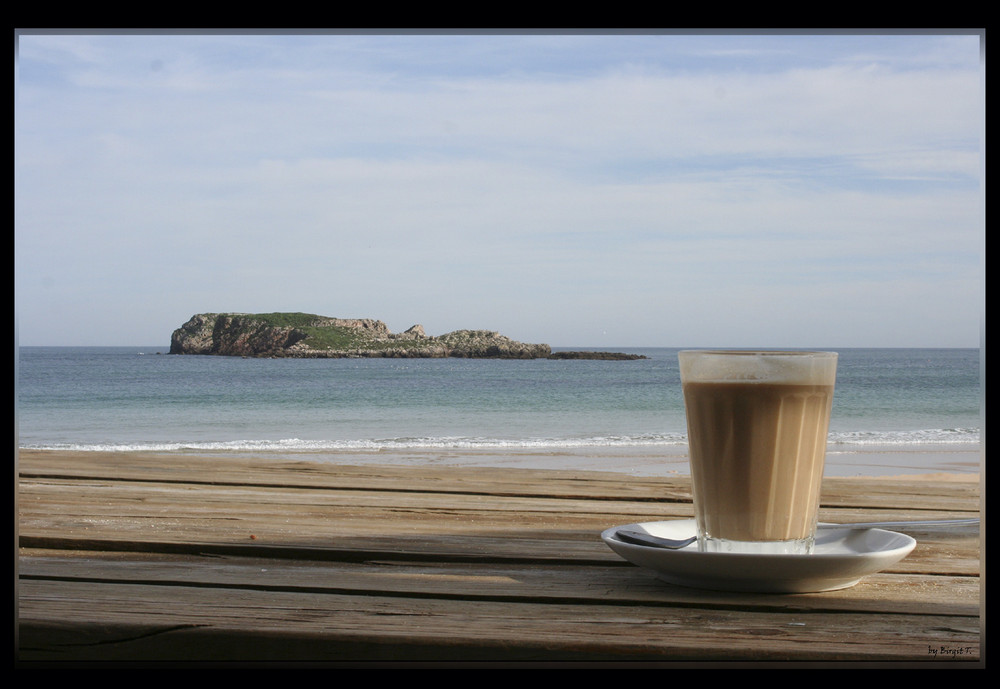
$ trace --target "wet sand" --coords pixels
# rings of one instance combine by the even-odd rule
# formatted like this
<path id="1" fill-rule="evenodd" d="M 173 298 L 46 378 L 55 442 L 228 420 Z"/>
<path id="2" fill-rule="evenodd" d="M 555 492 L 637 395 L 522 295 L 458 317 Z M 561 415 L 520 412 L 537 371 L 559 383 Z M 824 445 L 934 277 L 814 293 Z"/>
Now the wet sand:
<path id="1" fill-rule="evenodd" d="M 621 447 L 569 448 L 564 450 L 496 449 L 404 450 L 360 452 L 319 452 L 305 456 L 317 461 L 351 464 L 369 464 L 500 467 L 576 471 L 606 471 L 636 476 L 689 476 L 689 467 L 686 447 L 666 448 L 654 447 Z M 982 454 L 978 446 L 959 450 L 947 447 L 911 449 L 884 447 L 858 451 L 828 450 L 824 477 L 894 477 L 911 476 L 948 477 L 952 480 L 978 480 L 982 467 Z"/>
<path id="2" fill-rule="evenodd" d="M 203 456 L 209 463 L 213 456 L 244 457 L 262 456 L 343 465 L 368 466 L 386 465 L 390 466 L 477 467 L 613 472 L 631 476 L 668 477 L 690 475 L 686 447 L 631 446 L 621 447 L 567 448 L 563 450 L 520 448 L 498 449 L 492 448 L 361 450 L 298 452 L 210 452 L 198 451 L 180 452 L 186 456 Z M 948 446 L 912 448 L 886 446 L 846 451 L 841 448 L 828 449 L 824 477 L 856 477 L 926 478 L 930 480 L 979 481 L 982 474 L 984 451 L 975 446 L 958 449 Z M 74 457 L 89 452 L 57 450 L 45 453 L 62 455 L 70 464 Z M 128 462 L 129 452 L 121 452 L 122 462 Z M 154 453 L 168 457 L 172 453 Z"/>

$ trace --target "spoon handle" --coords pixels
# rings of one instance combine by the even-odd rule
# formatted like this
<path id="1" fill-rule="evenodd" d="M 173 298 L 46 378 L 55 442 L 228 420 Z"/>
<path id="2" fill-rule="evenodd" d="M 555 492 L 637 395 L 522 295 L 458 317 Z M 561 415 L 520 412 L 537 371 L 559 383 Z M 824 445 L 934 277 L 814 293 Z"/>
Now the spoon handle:
<path id="1" fill-rule="evenodd" d="M 642 532 L 626 529 L 618 529 L 615 534 L 619 540 L 632 544 L 671 549 L 681 549 L 693 543 L 697 540 L 696 536 L 678 540 L 665 538 L 656 536 Z"/>
<path id="2" fill-rule="evenodd" d="M 822 523 L 817 526 L 821 529 L 831 529 L 835 528 L 846 529 L 895 528 L 902 529 L 920 527 L 954 527 L 972 525 L 977 525 L 981 522 L 977 517 L 967 519 L 935 520 L 913 521 L 890 521 L 847 523 L 840 524 Z"/>

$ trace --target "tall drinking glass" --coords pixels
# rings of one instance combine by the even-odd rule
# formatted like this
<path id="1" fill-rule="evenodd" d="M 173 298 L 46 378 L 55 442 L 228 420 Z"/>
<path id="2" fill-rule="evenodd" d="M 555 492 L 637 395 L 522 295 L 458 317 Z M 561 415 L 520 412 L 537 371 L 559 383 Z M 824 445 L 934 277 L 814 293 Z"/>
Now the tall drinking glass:
<path id="1" fill-rule="evenodd" d="M 700 548 L 704 552 L 811 553 L 814 542 L 828 431 L 835 382 L 837 353 L 831 352 L 771 351 L 709 351 L 689 350 L 678 353 L 686 411 L 694 503 Z"/>

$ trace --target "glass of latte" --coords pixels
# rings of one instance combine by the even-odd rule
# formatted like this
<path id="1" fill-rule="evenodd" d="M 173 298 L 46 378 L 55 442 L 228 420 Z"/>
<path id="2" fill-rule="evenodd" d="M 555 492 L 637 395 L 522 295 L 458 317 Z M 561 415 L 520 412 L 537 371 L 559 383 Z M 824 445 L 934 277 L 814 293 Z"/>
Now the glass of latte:
<path id="1" fill-rule="evenodd" d="M 678 353 L 687 422 L 694 504 L 700 549 L 705 552 L 738 552 L 772 554 L 808 554 L 813 549 L 838 355 L 834 352 L 689 350 Z"/>

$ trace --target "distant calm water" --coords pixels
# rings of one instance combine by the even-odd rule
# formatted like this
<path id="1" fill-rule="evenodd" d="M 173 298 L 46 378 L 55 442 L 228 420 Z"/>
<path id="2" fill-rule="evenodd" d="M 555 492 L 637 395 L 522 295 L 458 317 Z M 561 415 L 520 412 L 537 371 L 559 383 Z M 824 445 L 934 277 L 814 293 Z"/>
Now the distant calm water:
<path id="1" fill-rule="evenodd" d="M 19 444 L 23 448 L 97 450 L 319 451 L 393 449 L 472 448 L 490 450 L 648 447 L 685 450 L 686 432 L 676 353 L 674 348 L 616 349 L 643 354 L 651 358 L 637 361 L 413 359 L 253 359 L 165 354 L 166 348 L 102 347 L 98 348 L 22 347 L 19 351 Z M 975 448 L 980 439 L 980 380 L 978 349 L 841 349 L 829 447 L 848 451 L 873 446 Z"/>

